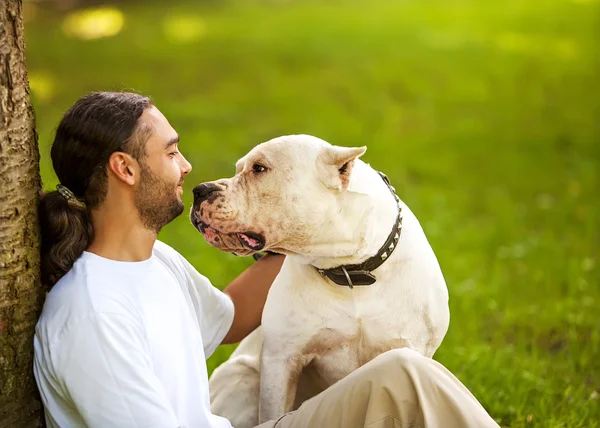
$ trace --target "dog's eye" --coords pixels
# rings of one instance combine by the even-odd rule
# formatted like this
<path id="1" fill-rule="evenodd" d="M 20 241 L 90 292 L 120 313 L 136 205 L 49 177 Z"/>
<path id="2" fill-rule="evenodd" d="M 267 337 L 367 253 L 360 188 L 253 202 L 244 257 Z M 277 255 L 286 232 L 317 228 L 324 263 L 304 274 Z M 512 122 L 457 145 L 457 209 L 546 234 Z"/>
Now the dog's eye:
<path id="1" fill-rule="evenodd" d="M 267 168 L 260 164 L 256 163 L 255 163 L 252 168 L 253 172 L 256 173 L 262 173 L 267 171 Z"/>

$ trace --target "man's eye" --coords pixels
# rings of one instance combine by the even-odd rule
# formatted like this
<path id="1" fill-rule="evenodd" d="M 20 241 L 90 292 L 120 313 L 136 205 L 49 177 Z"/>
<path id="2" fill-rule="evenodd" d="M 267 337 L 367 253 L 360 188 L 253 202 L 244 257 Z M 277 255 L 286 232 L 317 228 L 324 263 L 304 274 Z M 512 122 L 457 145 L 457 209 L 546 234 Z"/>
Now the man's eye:
<path id="1" fill-rule="evenodd" d="M 173 152 L 169 153 L 169 156 L 172 157 L 176 156 L 178 153 L 176 150 L 175 152 Z"/>
<path id="2" fill-rule="evenodd" d="M 262 173 L 267 171 L 267 168 L 260 164 L 256 163 L 255 163 L 252 168 L 253 172 L 256 173 Z"/>

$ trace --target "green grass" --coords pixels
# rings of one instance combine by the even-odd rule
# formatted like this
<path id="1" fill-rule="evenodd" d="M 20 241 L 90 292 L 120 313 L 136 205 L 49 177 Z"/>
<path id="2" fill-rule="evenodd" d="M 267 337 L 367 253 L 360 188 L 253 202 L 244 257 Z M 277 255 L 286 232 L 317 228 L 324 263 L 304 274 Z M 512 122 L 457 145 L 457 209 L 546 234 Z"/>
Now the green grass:
<path id="1" fill-rule="evenodd" d="M 234 2 L 144 3 L 116 3 L 126 19 L 122 32 L 113 37 L 87 41 L 65 36 L 60 26 L 66 13 L 26 5 L 27 55 L 39 132 L 43 179 L 47 188 L 56 184 L 48 154 L 53 132 L 63 111 L 87 90 L 132 89 L 151 95 L 182 137 L 181 149 L 195 167 L 186 183 L 187 203 L 194 183 L 234 174 L 234 162 L 258 142 L 286 133 L 311 133 L 339 145 L 368 145 L 364 159 L 389 175 L 398 192 L 418 216 L 444 270 L 450 293 L 451 329 L 435 357 L 456 374 L 503 427 L 600 427 L 600 182 L 600 57 L 598 53 L 600 9 L 598 1 L 543 0 L 488 2 L 469 0 L 434 0 L 308 1 Z M 175 247 L 221 288 L 252 262 L 247 258 L 237 258 L 209 247 L 182 216 L 162 231 L 160 238 Z M 209 361 L 210 371 L 230 354 L 232 346 L 219 348 Z"/>

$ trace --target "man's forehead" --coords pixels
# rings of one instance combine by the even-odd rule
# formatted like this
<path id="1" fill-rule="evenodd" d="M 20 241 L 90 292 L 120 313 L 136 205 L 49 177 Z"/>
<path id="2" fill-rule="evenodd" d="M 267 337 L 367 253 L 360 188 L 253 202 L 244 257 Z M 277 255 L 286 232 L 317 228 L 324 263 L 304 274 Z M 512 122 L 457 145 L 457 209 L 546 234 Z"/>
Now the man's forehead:
<path id="1" fill-rule="evenodd" d="M 169 123 L 166 118 L 158 108 L 154 106 L 150 106 L 142 112 L 141 119 L 154 124 L 160 124 L 165 122 Z"/>
<path id="2" fill-rule="evenodd" d="M 146 123 L 151 129 L 150 140 L 159 140 L 168 141 L 177 137 L 177 133 L 172 127 L 164 115 L 155 107 L 152 106 L 144 111 L 140 119 Z"/>

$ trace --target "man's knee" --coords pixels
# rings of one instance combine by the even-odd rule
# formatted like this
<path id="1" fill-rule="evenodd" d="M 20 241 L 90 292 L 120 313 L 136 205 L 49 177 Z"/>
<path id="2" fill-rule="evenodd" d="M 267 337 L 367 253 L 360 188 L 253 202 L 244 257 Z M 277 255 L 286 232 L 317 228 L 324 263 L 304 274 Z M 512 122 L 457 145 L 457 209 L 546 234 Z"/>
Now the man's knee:
<path id="1" fill-rule="evenodd" d="M 388 351 L 379 355 L 365 366 L 369 374 L 365 373 L 366 377 L 379 386 L 387 386 L 397 384 L 409 385 L 413 383 L 415 377 L 426 374 L 428 364 L 430 363 L 428 358 L 409 348 L 401 348 Z"/>
<path id="2" fill-rule="evenodd" d="M 380 420 L 384 416 L 391 416 L 408 421 L 418 421 L 419 416 L 417 403 L 419 402 L 418 395 L 418 381 L 415 376 L 415 366 L 419 364 L 419 357 L 426 358 L 413 351 L 405 348 L 391 350 L 379 355 L 360 369 L 354 378 L 353 397 L 357 399 L 353 403 L 358 408 L 364 409 L 369 420 Z M 403 409 L 403 415 L 399 414 L 399 409 Z"/>
<path id="3" fill-rule="evenodd" d="M 383 353 L 373 359 L 372 363 L 385 369 L 401 368 L 406 369 L 412 369 L 421 367 L 426 362 L 427 358 L 416 351 L 408 348 L 398 348 Z"/>

